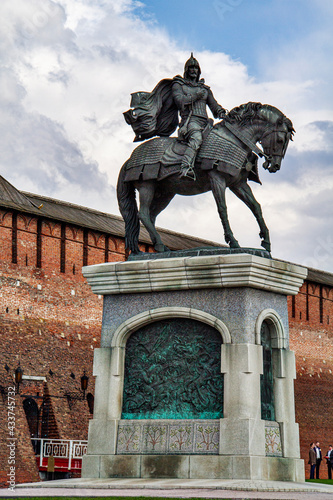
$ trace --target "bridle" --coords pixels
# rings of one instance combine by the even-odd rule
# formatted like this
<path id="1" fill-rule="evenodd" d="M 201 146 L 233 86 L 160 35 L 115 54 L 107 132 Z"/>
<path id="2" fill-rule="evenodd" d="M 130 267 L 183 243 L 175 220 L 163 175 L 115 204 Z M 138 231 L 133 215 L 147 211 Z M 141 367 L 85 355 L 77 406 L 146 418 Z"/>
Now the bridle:
<path id="1" fill-rule="evenodd" d="M 225 120 L 224 121 L 224 126 L 229 130 L 246 146 L 261 157 L 264 157 L 266 161 L 264 162 L 263 166 L 266 170 L 268 168 L 274 155 L 275 156 L 283 158 L 285 155 L 290 137 L 290 132 L 277 129 L 271 130 L 264 133 L 259 142 L 262 146 L 262 142 L 266 137 L 271 136 L 269 144 L 265 149 L 269 149 L 267 153 L 258 147 L 255 143 L 251 141 L 246 137 L 239 131 L 234 128 L 235 127 Z M 281 134 L 282 133 L 286 134 L 283 149 L 281 154 L 274 151 L 277 146 L 277 142 L 276 135 L 277 133 Z"/>
<path id="2" fill-rule="evenodd" d="M 274 129 L 263 134 L 259 142 L 262 146 L 262 141 L 266 138 L 270 136 L 269 144 L 266 147 L 267 155 L 265 153 L 266 161 L 263 165 L 264 168 L 267 169 L 273 157 L 280 157 L 282 160 L 285 156 L 291 133 L 289 131 Z M 282 153 L 275 151 L 278 146 L 277 134 L 285 134 L 284 145 L 283 143 Z M 279 148 L 278 150 L 280 150 L 280 146 Z"/>

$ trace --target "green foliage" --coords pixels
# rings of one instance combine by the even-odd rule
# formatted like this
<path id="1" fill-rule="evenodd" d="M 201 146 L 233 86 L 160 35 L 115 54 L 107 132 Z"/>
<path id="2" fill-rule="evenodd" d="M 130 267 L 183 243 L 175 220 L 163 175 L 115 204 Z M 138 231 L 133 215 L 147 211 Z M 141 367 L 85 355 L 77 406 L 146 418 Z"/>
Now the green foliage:
<path id="1" fill-rule="evenodd" d="M 333 485 L 333 480 L 325 479 L 306 479 L 306 482 L 319 483 L 324 484 Z"/>

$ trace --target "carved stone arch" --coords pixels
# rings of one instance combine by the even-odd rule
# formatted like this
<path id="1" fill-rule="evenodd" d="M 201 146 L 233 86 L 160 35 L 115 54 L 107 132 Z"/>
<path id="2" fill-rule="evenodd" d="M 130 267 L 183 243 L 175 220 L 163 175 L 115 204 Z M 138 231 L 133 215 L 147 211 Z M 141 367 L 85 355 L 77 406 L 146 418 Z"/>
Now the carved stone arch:
<path id="1" fill-rule="evenodd" d="M 287 347 L 286 337 L 286 333 L 280 316 L 275 310 L 271 309 L 264 309 L 258 316 L 256 321 L 255 330 L 255 340 L 256 344 L 261 345 L 261 328 L 264 321 L 268 323 L 270 329 L 272 348 L 282 349 Z"/>
<path id="2" fill-rule="evenodd" d="M 192 319 L 209 325 L 217 330 L 221 335 L 223 343 L 231 343 L 231 336 L 227 327 L 221 320 L 203 311 L 195 309 L 183 307 L 163 307 L 149 310 L 134 316 L 120 325 L 115 332 L 111 342 L 111 347 L 126 347 L 126 341 L 133 332 L 146 325 L 160 320 L 172 318 L 183 318 Z"/>

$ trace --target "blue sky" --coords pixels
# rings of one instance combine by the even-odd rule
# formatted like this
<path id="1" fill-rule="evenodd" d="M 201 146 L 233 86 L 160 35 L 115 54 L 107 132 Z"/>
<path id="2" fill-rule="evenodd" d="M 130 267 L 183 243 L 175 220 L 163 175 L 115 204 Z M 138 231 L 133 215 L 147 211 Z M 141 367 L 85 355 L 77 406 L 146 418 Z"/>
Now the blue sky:
<path id="1" fill-rule="evenodd" d="M 187 0 L 179 1 L 175 0 L 161 1 L 148 0 L 143 2 L 144 6 L 143 13 L 167 29 L 168 33 L 185 49 L 218 51 L 227 53 L 234 59 L 239 60 L 247 66 L 251 75 L 260 75 L 261 71 L 260 62 L 262 52 L 268 50 L 272 53 L 273 57 L 278 53 L 279 48 L 288 46 L 292 53 L 294 44 L 298 45 L 302 39 L 307 39 L 310 34 L 325 29 L 329 30 L 332 26 L 332 11 L 328 1 L 296 0 L 214 0 L 206 2 L 202 2 Z"/>
<path id="2" fill-rule="evenodd" d="M 329 0 L 210 0 L 206 1 L 144 0 L 1 0 L 0 7 L 2 30 L 0 34 L 0 128 L 1 138 L 0 173 L 19 189 L 57 198 L 119 215 L 115 190 L 119 170 L 134 148 L 132 131 L 124 121 L 122 113 L 128 109 L 131 93 L 140 90 L 150 91 L 160 79 L 182 73 L 184 64 L 192 50 L 199 61 L 203 76 L 219 102 L 228 109 L 248 101 L 258 101 L 278 107 L 294 122 L 296 133 L 279 172 L 271 175 L 260 167 L 262 186 L 252 185 L 255 196 L 261 204 L 271 236 L 273 257 L 333 272 L 333 221 L 332 210 L 333 188 L 333 66 L 333 2 Z M 157 220 L 159 226 L 223 243 L 223 233 L 212 194 L 188 198 L 176 197 Z M 243 246 L 260 247 L 256 222 L 247 208 L 231 194 L 227 196 L 230 219 L 235 235 Z"/>

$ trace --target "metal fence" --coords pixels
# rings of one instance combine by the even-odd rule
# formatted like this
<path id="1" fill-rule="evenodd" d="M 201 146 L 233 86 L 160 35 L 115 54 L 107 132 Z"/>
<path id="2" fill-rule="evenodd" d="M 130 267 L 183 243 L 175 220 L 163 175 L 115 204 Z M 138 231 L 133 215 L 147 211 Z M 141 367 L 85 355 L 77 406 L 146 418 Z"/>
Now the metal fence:
<path id="1" fill-rule="evenodd" d="M 51 456 L 55 458 L 68 459 L 68 470 L 71 470 L 72 460 L 77 459 L 82 459 L 83 455 L 87 454 L 87 447 L 88 441 L 82 440 L 72 440 L 54 439 L 32 438 L 32 443 L 35 454 L 40 456 L 39 462 L 39 466 L 42 467 L 43 463 L 43 458 L 47 458 Z"/>

